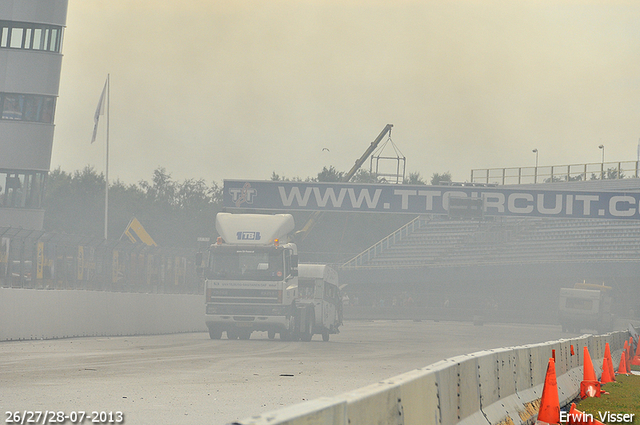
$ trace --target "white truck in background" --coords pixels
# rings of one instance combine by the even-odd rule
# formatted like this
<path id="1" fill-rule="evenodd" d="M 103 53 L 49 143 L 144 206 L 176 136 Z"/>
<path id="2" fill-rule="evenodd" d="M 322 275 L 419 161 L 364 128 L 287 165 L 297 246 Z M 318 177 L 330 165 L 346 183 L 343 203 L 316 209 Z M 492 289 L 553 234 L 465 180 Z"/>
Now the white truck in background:
<path id="1" fill-rule="evenodd" d="M 612 298 L 610 293 L 613 288 L 603 285 L 583 283 L 576 283 L 573 288 L 561 288 L 559 299 L 559 318 L 564 332 L 570 331 L 578 333 L 583 329 L 591 329 L 600 332 L 607 332 L 613 330 L 614 324 L 614 316 L 611 311 Z"/>
<path id="2" fill-rule="evenodd" d="M 220 339 L 225 332 L 228 339 L 249 339 L 253 331 L 266 331 L 271 340 L 278 334 L 282 340 L 310 340 L 315 333 L 321 334 L 326 342 L 330 333 L 337 333 L 341 320 L 341 305 L 336 272 L 324 265 L 302 265 L 302 275 L 299 275 L 298 256 L 296 244 L 285 241 L 296 225 L 291 214 L 280 214 L 274 215 L 217 213 L 216 228 L 221 237 L 198 259 L 204 280 L 206 310 L 205 319 L 211 339 Z M 314 285 L 313 297 L 308 291 Z"/>

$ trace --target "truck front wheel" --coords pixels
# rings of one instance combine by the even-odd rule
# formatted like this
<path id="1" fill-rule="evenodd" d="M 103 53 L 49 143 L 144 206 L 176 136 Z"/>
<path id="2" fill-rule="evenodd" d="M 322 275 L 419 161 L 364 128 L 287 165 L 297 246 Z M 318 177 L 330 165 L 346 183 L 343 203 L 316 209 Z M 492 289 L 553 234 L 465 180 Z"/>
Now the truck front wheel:
<path id="1" fill-rule="evenodd" d="M 218 329 L 213 328 L 209 328 L 209 333 L 210 339 L 221 339 L 222 333 L 222 331 Z"/>

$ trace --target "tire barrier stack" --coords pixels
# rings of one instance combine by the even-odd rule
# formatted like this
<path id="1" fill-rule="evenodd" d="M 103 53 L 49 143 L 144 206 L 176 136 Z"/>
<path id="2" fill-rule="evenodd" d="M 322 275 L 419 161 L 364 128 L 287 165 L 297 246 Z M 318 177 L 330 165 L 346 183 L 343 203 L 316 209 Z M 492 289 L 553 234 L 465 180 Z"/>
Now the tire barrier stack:
<path id="1" fill-rule="evenodd" d="M 355 425 L 387 424 L 402 425 L 509 425 L 532 424 L 536 420 L 549 359 L 554 356 L 560 405 L 565 406 L 580 395 L 580 384 L 583 379 L 583 347 L 587 347 L 596 365 L 603 363 L 606 342 L 610 346 L 614 358 L 619 357 L 630 334 L 624 331 L 595 336 L 589 335 L 545 343 L 484 351 L 452 358 L 334 397 L 322 398 L 245 419 L 234 425 L 308 425 L 312 424 Z M 599 367 L 595 366 L 597 376 L 602 372 Z"/>
<path id="2" fill-rule="evenodd" d="M 106 240 L 100 237 L 64 234 L 8 227 L 0 227 L 0 287 L 9 288 L 59 290 L 83 290 L 119 292 L 190 294 L 202 294 L 201 280 L 196 276 L 195 251 L 176 248 L 149 246 L 143 243 L 132 243 L 128 241 Z"/>

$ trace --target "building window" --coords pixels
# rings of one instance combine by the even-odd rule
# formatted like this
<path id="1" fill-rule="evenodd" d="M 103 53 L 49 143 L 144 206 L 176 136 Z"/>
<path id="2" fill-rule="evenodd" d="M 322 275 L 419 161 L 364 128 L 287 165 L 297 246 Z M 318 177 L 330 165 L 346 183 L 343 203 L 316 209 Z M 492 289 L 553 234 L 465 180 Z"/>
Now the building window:
<path id="1" fill-rule="evenodd" d="M 22 48 L 23 44 L 23 36 L 24 28 L 12 28 L 10 40 L 9 38 L 9 47 L 14 48 Z"/>
<path id="2" fill-rule="evenodd" d="M 9 28 L 4 26 L 3 25 L 0 29 L 0 47 L 7 47 L 8 45 L 8 40 Z"/>
<path id="3" fill-rule="evenodd" d="M 62 27 L 20 22 L 6 21 L 0 21 L 0 48 L 5 48 L 46 51 L 60 53 L 62 37 Z"/>
<path id="4" fill-rule="evenodd" d="M 33 95 L 10 93 L 4 93 L 0 92 L 0 120 L 11 120 L 46 123 L 49 124 L 53 123 L 54 108 L 55 100 L 54 96 Z"/>
<path id="5" fill-rule="evenodd" d="M 0 208 L 19 208 L 40 209 L 42 205 L 43 190 L 47 172 L 0 170 Z"/>

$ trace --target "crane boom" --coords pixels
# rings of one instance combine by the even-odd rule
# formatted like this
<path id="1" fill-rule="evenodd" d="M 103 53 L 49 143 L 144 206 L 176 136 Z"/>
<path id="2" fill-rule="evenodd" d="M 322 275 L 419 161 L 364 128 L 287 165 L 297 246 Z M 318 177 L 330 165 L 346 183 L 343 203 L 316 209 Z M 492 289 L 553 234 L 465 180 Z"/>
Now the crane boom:
<path id="1" fill-rule="evenodd" d="M 375 150 L 383 138 L 391 131 L 393 124 L 387 124 L 381 132 L 371 144 L 361 157 L 357 160 L 352 168 L 343 176 L 341 181 L 346 183 L 354 176 L 357 171 L 367 159 Z M 295 232 L 294 237 L 297 242 L 303 241 L 311 230 L 315 225 L 323 214 L 321 211 L 314 211 L 311 215 L 301 230 Z"/>
<path id="2" fill-rule="evenodd" d="M 354 176 L 357 171 L 367 159 L 375 150 L 379 144 L 382 139 L 389 133 L 390 133 L 393 126 L 393 124 L 387 124 L 385 127 L 364 153 L 355 163 L 351 170 L 342 177 L 342 182 L 347 182 Z"/>

